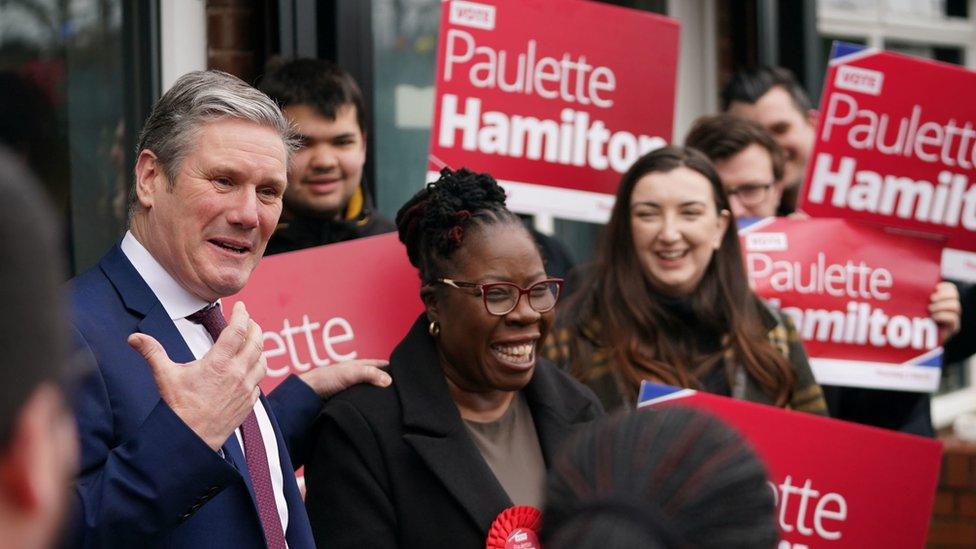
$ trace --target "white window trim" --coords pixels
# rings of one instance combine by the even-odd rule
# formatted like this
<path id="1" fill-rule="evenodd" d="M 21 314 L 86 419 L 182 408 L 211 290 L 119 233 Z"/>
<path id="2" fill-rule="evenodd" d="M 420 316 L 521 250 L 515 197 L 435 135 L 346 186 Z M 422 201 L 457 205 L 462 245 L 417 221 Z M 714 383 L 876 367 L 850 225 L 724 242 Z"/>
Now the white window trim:
<path id="1" fill-rule="evenodd" d="M 817 27 L 819 34 L 833 36 L 862 39 L 869 47 L 884 48 L 886 40 L 942 46 L 954 46 L 964 50 L 964 64 L 967 68 L 976 69 L 976 0 L 969 0 L 969 19 L 954 18 L 943 20 L 927 20 L 894 13 L 886 13 L 880 3 L 877 10 L 849 11 L 833 9 L 818 9 L 817 18 Z"/>
<path id="2" fill-rule="evenodd" d="M 715 0 L 683 0 L 668 2 L 668 15 L 681 21 L 679 52 L 679 59 L 672 143 L 677 144 L 683 143 L 685 135 L 695 120 L 700 116 L 717 112 L 719 88 L 718 75 L 716 5 Z"/>
<path id="3" fill-rule="evenodd" d="M 165 93 L 179 77 L 188 72 L 207 69 L 206 7 L 204 0 L 166 0 L 159 3 L 160 15 L 160 49 L 161 93 Z"/>

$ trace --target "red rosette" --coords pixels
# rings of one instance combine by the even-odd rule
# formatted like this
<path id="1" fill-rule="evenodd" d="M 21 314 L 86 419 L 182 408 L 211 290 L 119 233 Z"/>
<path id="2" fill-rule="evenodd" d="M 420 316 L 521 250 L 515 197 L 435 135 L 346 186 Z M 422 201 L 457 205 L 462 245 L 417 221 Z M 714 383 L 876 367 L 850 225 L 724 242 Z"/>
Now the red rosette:
<path id="1" fill-rule="evenodd" d="M 536 508 L 529 506 L 513 506 L 502 511 L 493 522 L 489 529 L 486 545 L 486 549 L 541 549 L 537 533 L 541 521 L 541 512 Z"/>

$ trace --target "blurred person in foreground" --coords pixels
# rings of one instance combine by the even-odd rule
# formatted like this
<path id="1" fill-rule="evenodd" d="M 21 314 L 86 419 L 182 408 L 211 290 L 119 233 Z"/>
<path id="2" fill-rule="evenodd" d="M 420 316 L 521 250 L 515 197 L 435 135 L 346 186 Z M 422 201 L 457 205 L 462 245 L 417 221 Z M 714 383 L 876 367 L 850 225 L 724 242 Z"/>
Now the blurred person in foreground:
<path id="1" fill-rule="evenodd" d="M 542 545 L 548 549 L 601 549 L 607 547 L 638 547 L 647 549 L 710 548 L 772 549 L 778 544 L 779 534 L 775 518 L 775 498 L 764 467 L 747 442 L 727 425 L 705 412 L 679 407 L 669 407 L 617 415 L 588 426 L 570 441 L 558 455 L 549 473 L 541 533 Z"/>
<path id="2" fill-rule="evenodd" d="M 330 61 L 306 58 L 272 63 L 258 87 L 278 104 L 297 133 L 297 147 L 291 157 L 287 188 L 283 196 L 284 210 L 281 221 L 268 243 L 267 255 L 366 237 L 394 231 L 395 225 L 376 211 L 365 184 L 364 171 L 367 150 L 366 113 L 364 100 L 358 84 L 345 70 Z"/>
<path id="3" fill-rule="evenodd" d="M 326 397 L 361 380 L 386 386 L 390 378 L 372 361 L 351 361 L 289 377 L 265 398 L 257 384 L 264 378 L 263 333 L 239 301 L 227 321 L 219 301 L 240 291 L 257 265 L 280 214 L 291 142 L 291 129 L 273 100 L 233 76 L 217 71 L 198 71 L 181 76 L 154 106 L 140 135 L 128 232 L 96 265 L 70 282 L 76 343 L 99 366 L 80 386 L 75 403 L 81 441 L 81 472 L 76 484 L 77 511 L 71 531 L 73 547 L 162 547 L 309 548 L 315 545 L 293 471 L 305 461 L 312 424 Z"/>
<path id="4" fill-rule="evenodd" d="M 795 211 L 807 165 L 814 148 L 818 115 L 806 93 L 789 70 L 778 67 L 764 67 L 736 73 L 722 92 L 724 108 L 728 113 L 754 121 L 768 130 L 785 152 L 784 182 L 786 187 L 777 213 L 784 215 Z M 825 386 L 824 390 L 831 415 L 839 419 L 930 437 L 936 436 L 931 416 L 931 399 L 928 393 L 847 387 Z M 962 282 L 939 282 L 930 298 L 929 312 L 940 327 L 940 341 L 944 343 L 943 362 L 947 364 L 965 360 L 976 352 L 976 302 L 976 285 Z M 701 146 L 706 139 L 700 132 L 693 140 Z"/>
<path id="5" fill-rule="evenodd" d="M 552 322 L 562 280 L 548 276 L 536 245 L 518 217 L 505 208 L 505 192 L 489 175 L 444 169 L 439 180 L 427 185 L 400 209 L 396 223 L 410 261 L 419 270 L 424 311 L 391 355 L 389 370 L 394 382 L 388 391 L 365 386 L 353 388 L 329 401 L 320 419 L 316 447 L 306 467 L 307 505 L 317 542 L 332 547 L 484 547 L 490 525 L 502 511 L 514 505 L 541 507 L 545 474 L 558 445 L 578 427 L 603 414 L 598 401 L 589 390 L 538 355 Z"/>
<path id="6" fill-rule="evenodd" d="M 749 288 L 729 200 L 710 161 L 695 149 L 664 147 L 639 158 L 622 177 L 610 219 L 604 231 L 597 259 L 578 291 L 560 308 L 556 332 L 544 355 L 565 366 L 599 396 L 606 410 L 633 409 L 641 380 L 649 380 L 817 414 L 827 414 L 822 392 L 814 379 L 802 344 L 790 319 L 779 310 L 764 302 Z"/>
<path id="7" fill-rule="evenodd" d="M 57 252 L 58 225 L 39 191 L 39 185 L 6 149 L 0 149 L 0 220 L 0 300 L 3 304 L 0 320 L 0 351 L 4 357 L 0 370 L 0 541 L 1 546 L 28 549 L 51 547 L 56 540 L 69 500 L 70 484 L 77 468 L 78 451 L 74 422 L 64 400 L 60 382 L 67 373 L 67 328 L 61 288 L 64 273 Z"/>

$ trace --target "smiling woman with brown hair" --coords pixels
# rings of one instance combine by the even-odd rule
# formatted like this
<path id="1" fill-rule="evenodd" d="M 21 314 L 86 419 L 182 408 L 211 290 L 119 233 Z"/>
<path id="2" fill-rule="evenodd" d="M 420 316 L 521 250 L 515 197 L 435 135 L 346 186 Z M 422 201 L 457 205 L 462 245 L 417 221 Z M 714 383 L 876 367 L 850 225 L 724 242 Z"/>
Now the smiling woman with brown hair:
<path id="1" fill-rule="evenodd" d="M 633 406 L 640 382 L 645 379 L 677 386 L 694 388 L 743 399 L 821 414 L 827 413 L 821 389 L 816 383 L 794 327 L 782 313 L 761 301 L 748 286 L 729 202 L 710 160 L 694 149 L 667 147 L 643 156 L 624 174 L 595 266 L 583 287 L 560 310 L 560 329 L 545 354 L 564 364 L 598 394 L 607 410 Z"/>
<path id="2" fill-rule="evenodd" d="M 504 207 L 505 193 L 489 175 L 461 171 L 444 170 L 440 179 L 419 192 L 398 212 L 397 227 L 412 264 L 419 269 L 425 311 L 391 355 L 389 371 L 395 382 L 386 392 L 357 387 L 329 400 L 322 415 L 313 456 L 306 467 L 308 509 L 317 543 L 332 547 L 484 547 L 490 526 L 501 511 L 514 505 L 541 506 L 545 472 L 558 445 L 579 426 L 603 414 L 594 394 L 550 363 L 536 359 L 548 333 L 562 281 L 547 277 L 538 249 L 518 217 Z"/>

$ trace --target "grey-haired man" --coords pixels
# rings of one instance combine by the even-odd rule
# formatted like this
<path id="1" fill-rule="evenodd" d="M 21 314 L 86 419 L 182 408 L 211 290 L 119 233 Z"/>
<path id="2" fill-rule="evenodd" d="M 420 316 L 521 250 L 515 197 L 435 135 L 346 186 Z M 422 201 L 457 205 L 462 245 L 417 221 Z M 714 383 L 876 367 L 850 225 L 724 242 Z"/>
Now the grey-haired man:
<path id="1" fill-rule="evenodd" d="M 75 403 L 81 442 L 81 473 L 77 484 L 78 510 L 70 533 L 78 546 L 250 547 L 297 548 L 314 546 L 293 470 L 304 462 L 308 430 L 325 398 L 352 383 L 390 384 L 378 361 L 359 361 L 291 377 L 265 398 L 257 387 L 266 369 L 261 353 L 262 331 L 239 303 L 226 322 L 218 301 L 241 290 L 260 259 L 280 214 L 291 145 L 290 127 L 272 100 L 233 76 L 213 71 L 187 73 L 157 102 L 141 133 L 128 233 L 97 265 L 71 282 L 76 340 L 99 367 L 82 385 Z"/>

